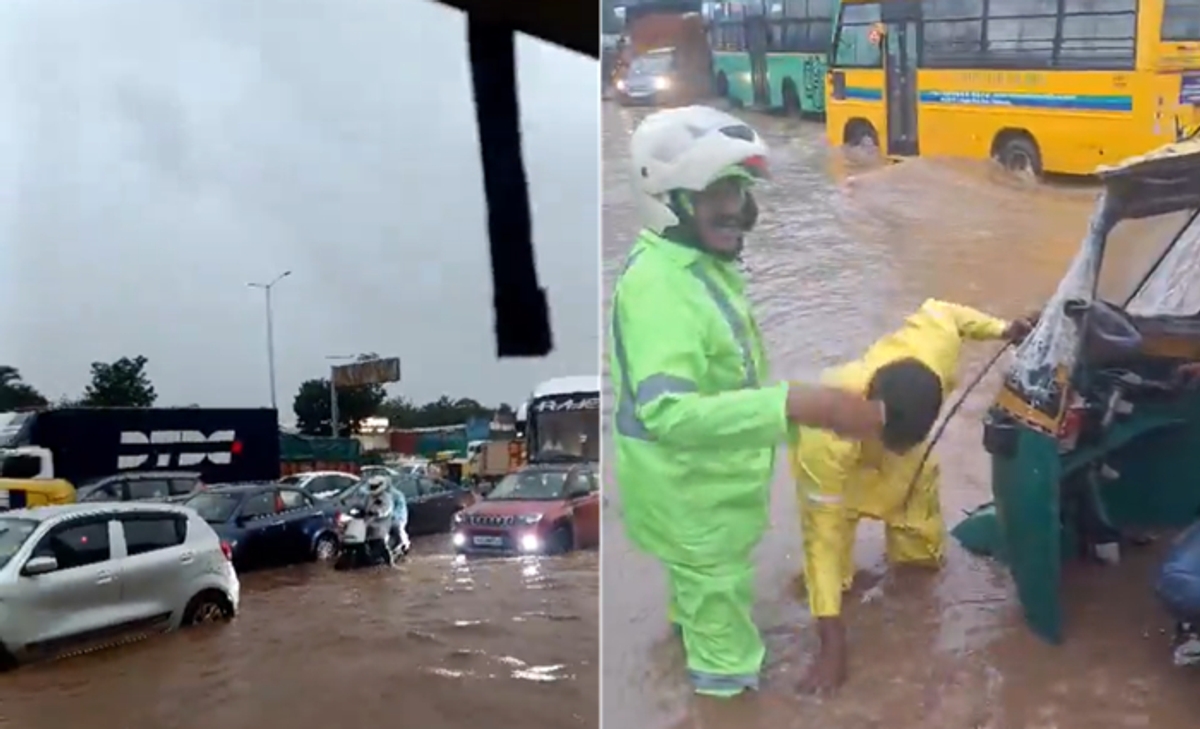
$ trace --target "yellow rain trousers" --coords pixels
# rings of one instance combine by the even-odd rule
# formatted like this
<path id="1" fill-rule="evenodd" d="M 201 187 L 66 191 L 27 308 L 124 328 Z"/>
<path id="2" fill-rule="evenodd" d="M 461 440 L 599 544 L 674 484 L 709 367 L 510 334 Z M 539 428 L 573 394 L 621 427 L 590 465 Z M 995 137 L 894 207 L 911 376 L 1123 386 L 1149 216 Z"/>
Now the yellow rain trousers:
<path id="1" fill-rule="evenodd" d="M 609 352 L 614 408 L 616 472 L 625 529 L 635 546 L 659 559 L 666 568 L 669 592 L 668 618 L 682 633 L 689 675 L 697 692 L 725 697 L 756 688 L 766 649 L 751 616 L 755 597 L 752 555 L 766 528 L 776 446 L 787 442 L 786 384 L 768 386 L 765 351 L 736 265 L 644 231 L 632 250 L 614 292 Z"/>
<path id="2" fill-rule="evenodd" d="M 927 448 L 925 443 L 902 454 L 889 453 L 878 443 L 860 443 L 842 439 L 827 431 L 801 427 L 789 453 L 797 490 L 805 556 L 804 573 L 811 614 L 816 618 L 839 616 L 843 592 L 850 588 L 854 573 L 853 553 L 857 524 L 865 516 L 885 523 L 887 556 L 890 563 L 940 566 L 944 550 L 944 525 L 940 509 L 938 466 L 931 456 L 914 485 L 913 477 Z M 826 371 L 822 382 L 865 394 L 875 372 L 888 363 L 914 357 L 928 366 L 941 378 L 943 394 L 947 399 L 956 386 L 956 376 L 963 340 L 1000 340 L 1009 323 L 964 306 L 929 299 L 907 319 L 903 327 L 877 341 L 860 360 Z"/>

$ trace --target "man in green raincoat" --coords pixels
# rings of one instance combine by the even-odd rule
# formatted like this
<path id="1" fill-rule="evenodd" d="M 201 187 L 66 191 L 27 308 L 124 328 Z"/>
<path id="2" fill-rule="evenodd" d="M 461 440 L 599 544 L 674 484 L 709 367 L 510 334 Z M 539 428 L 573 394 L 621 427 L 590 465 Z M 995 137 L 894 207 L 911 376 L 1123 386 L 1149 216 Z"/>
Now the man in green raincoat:
<path id="1" fill-rule="evenodd" d="M 646 118 L 632 136 L 632 159 L 643 228 L 614 290 L 610 354 L 615 408 L 616 472 L 627 532 L 634 545 L 658 558 L 666 566 L 670 596 L 669 619 L 681 630 L 690 678 L 698 693 L 728 697 L 756 687 L 766 651 L 752 617 L 754 582 L 752 553 L 766 529 L 776 446 L 785 441 L 791 424 L 826 428 L 855 439 L 877 437 L 882 426 L 882 406 L 845 391 L 790 383 L 768 384 L 766 354 L 737 263 L 745 235 L 754 225 L 758 211 L 749 189 L 766 171 L 766 145 L 744 121 L 711 108 L 696 106 L 659 112 Z"/>

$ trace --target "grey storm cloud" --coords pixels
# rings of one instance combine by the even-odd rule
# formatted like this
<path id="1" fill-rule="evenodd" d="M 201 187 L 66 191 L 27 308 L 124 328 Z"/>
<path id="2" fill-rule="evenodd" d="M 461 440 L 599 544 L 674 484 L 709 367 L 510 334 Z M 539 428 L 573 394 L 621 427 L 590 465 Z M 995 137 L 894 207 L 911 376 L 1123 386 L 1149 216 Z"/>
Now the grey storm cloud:
<path id="1" fill-rule="evenodd" d="M 462 15 L 424 0 L 10 0 L 0 5 L 0 247 L 0 363 L 18 366 L 27 380 L 51 397 L 81 393 L 92 361 L 144 354 L 163 404 L 256 405 L 268 402 L 263 294 L 245 284 L 293 271 L 273 292 L 279 402 L 286 411 L 301 380 L 325 374 L 328 355 L 373 352 L 402 357 L 404 381 L 390 390 L 421 401 L 445 394 L 516 403 L 541 379 L 598 372 L 598 72 L 595 62 L 524 37 L 518 46 L 525 155 L 531 186 L 539 270 L 552 307 L 557 350 L 546 360 L 495 360 L 485 210 Z"/>

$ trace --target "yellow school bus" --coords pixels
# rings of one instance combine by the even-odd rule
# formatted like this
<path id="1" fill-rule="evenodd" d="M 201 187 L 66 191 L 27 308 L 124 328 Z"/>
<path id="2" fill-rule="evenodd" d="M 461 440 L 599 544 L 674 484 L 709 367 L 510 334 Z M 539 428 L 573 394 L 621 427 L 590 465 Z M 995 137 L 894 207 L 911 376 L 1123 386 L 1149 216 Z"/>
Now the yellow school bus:
<path id="1" fill-rule="evenodd" d="M 874 142 L 888 156 L 949 156 L 996 159 L 1013 171 L 1090 174 L 1101 164 L 1111 164 L 1195 133 L 1200 125 L 1200 0 L 888 0 L 868 2 L 845 0 L 838 13 L 826 80 L 827 135 L 834 145 Z"/>

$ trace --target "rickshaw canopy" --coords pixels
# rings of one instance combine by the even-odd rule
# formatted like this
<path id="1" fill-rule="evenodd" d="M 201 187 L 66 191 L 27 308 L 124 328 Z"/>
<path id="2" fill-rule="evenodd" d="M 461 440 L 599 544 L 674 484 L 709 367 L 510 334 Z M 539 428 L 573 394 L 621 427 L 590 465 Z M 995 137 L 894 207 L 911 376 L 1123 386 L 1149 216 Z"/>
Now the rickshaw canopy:
<path id="1" fill-rule="evenodd" d="M 1191 211 L 1125 300 L 1117 303 L 1141 315 L 1186 313 L 1180 310 L 1183 301 L 1196 300 L 1200 295 L 1188 291 L 1200 287 L 1200 225 L 1195 212 L 1200 206 L 1200 137 L 1193 137 L 1096 170 L 1104 187 L 1091 218 L 1083 244 L 1042 314 L 1038 325 L 1015 354 L 1015 362 L 1005 382 L 1029 402 L 1048 404 L 1058 399 L 1061 380 L 1073 369 L 1080 332 L 1064 311 L 1066 301 L 1092 302 L 1097 296 L 1097 288 L 1109 233 L 1122 221 Z"/>

